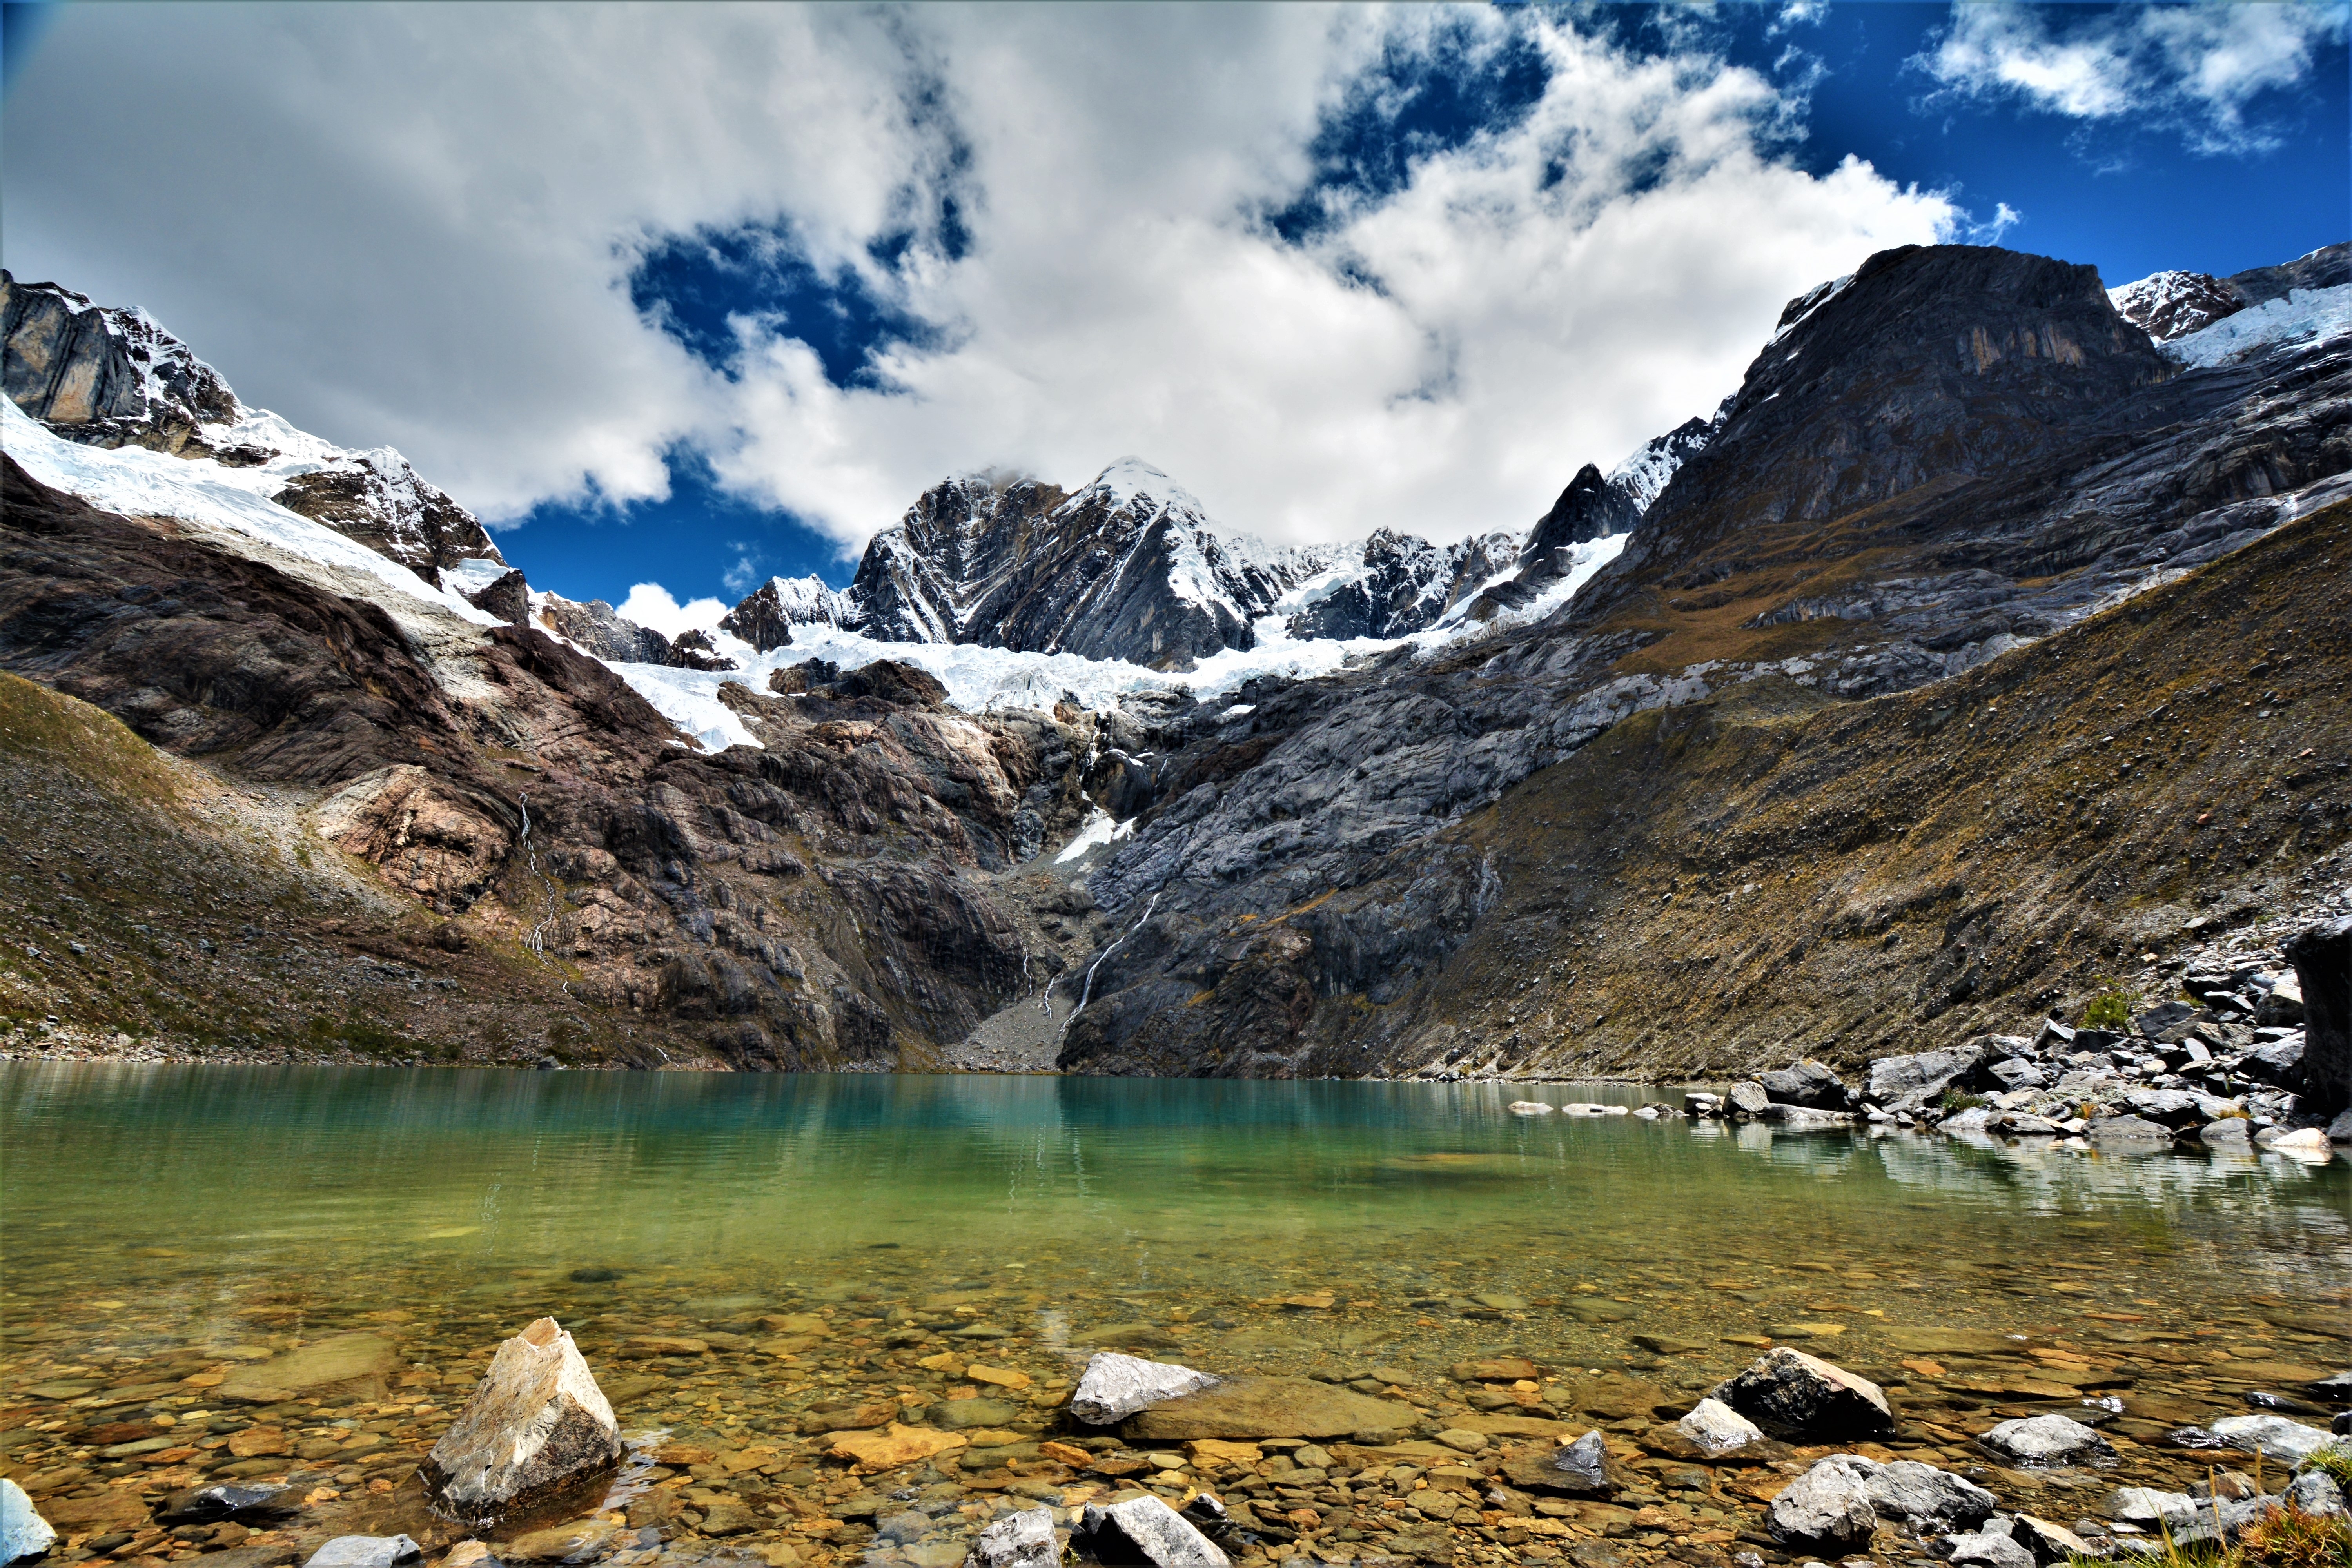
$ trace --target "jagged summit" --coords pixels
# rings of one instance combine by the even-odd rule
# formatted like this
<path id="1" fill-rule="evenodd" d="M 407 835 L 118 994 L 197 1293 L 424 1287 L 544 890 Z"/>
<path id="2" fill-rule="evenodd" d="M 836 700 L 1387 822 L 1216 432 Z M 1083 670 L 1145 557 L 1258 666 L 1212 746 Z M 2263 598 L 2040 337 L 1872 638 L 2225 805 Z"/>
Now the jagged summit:
<path id="1" fill-rule="evenodd" d="M 389 447 L 353 452 L 301 431 L 272 412 L 243 406 L 223 376 L 142 310 L 105 307 L 55 283 L 24 284 L 0 270 L 0 378 L 10 399 L 55 435 L 101 449 L 132 445 L 220 466 L 220 479 L 339 531 L 437 584 L 443 572 L 471 559 L 506 565 L 493 541 L 470 512 L 417 474 L 400 453 Z"/>

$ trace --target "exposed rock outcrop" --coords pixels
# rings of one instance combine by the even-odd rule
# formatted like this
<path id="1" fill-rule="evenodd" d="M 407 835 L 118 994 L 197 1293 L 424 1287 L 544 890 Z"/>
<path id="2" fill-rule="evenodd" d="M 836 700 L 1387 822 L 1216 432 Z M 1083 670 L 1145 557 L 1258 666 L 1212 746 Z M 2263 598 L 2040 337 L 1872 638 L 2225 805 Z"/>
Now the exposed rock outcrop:
<path id="1" fill-rule="evenodd" d="M 2301 1092 L 2315 1110 L 2333 1114 L 2352 1106 L 2352 916 L 2306 929 L 2288 943 L 2284 954 L 2294 968 L 2302 1002 L 2305 1039 L 2301 1060 Z"/>
<path id="2" fill-rule="evenodd" d="M 740 638 L 764 652 L 791 645 L 793 627 L 803 625 L 838 626 L 856 617 L 851 601 L 813 575 L 796 579 L 773 577 L 736 605 L 719 622 L 720 629 Z"/>
<path id="3" fill-rule="evenodd" d="M 0 340 L 5 340 L 5 357 L 0 357 L 0 384 L 17 405 L 67 437 L 101 447 L 138 444 L 166 452 L 212 455 L 199 433 L 204 426 L 234 421 L 239 412 L 236 398 L 222 377 L 142 311 L 107 308 L 54 283 L 24 284 L 0 270 Z"/>

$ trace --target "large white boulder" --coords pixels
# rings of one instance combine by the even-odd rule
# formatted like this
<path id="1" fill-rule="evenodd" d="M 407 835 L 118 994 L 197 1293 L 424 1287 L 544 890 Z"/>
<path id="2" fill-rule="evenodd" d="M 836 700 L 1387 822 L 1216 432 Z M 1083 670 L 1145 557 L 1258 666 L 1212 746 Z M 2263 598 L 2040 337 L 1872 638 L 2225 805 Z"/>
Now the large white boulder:
<path id="1" fill-rule="evenodd" d="M 617 1463 L 624 1450 L 614 1413 L 570 1335 L 551 1318 L 541 1318 L 500 1345 L 483 1381 L 429 1455 L 423 1473 L 436 1507 L 473 1529 L 489 1529 L 553 1509 L 602 1482 Z"/>
<path id="2" fill-rule="evenodd" d="M 44 1555 L 57 1540 L 57 1532 L 37 1511 L 27 1495 L 16 1481 L 0 1477 L 0 1565 Z"/>
<path id="3" fill-rule="evenodd" d="M 1211 1375 L 1177 1363 L 1164 1363 L 1111 1352 L 1101 1352 L 1092 1355 L 1070 1400 L 1070 1412 L 1080 1420 L 1095 1426 L 1108 1426 L 1160 1403 L 1211 1387 L 1218 1381 Z"/>

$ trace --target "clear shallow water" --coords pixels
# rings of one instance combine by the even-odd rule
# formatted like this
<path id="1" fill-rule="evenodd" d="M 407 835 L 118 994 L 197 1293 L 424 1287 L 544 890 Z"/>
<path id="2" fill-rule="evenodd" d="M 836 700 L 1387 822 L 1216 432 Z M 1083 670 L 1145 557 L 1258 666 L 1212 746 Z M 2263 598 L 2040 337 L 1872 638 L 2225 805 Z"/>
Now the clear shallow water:
<path id="1" fill-rule="evenodd" d="M 1772 1342 L 1793 1342 L 1885 1384 L 1899 1411 L 1893 1450 L 1994 1479 L 2007 1505 L 2071 1519 L 2116 1483 L 2185 1487 L 2213 1458 L 2166 1446 L 2171 1428 L 2244 1411 L 2249 1390 L 2294 1390 L 2352 1360 L 2352 1169 L 2266 1156 L 2095 1155 L 1903 1136 L 1790 1136 L 1670 1120 L 1511 1116 L 1511 1099 L 1641 1100 L 1627 1088 L 850 1076 L 791 1078 L 21 1064 L 0 1068 L 0 1465 L 69 1528 L 68 1562 L 102 1551 L 136 1566 L 247 1542 L 240 1526 L 175 1545 L 148 1516 L 173 1489 L 214 1479 L 293 1485 L 301 1518 L 250 1541 L 307 1552 L 332 1533 L 407 1531 L 436 1549 L 453 1536 L 425 1507 L 416 1466 L 464 1403 L 495 1342 L 544 1312 L 571 1327 L 639 1453 L 598 1521 L 503 1543 L 499 1554 L 629 1568 L 954 1568 L 990 1517 L 1043 1499 L 1066 1526 L 1085 1500 L 1142 1485 L 1179 1504 L 1206 1487 L 1298 1536 L 1250 1546 L 1242 1563 L 1559 1562 L 1606 1539 L 1621 1568 L 1725 1563 L 1769 1495 L 1730 1461 L 1701 1471 L 1657 1443 L 1658 1426 Z M 1330 1468 L 1129 1451 L 1064 1424 L 1070 1383 L 1097 1344 L 1229 1373 L 1306 1373 L 1349 1385 L 1388 1420 L 1330 1444 Z M 1439 1431 L 1538 1443 L 1601 1426 L 1629 1480 L 1622 1496 L 1524 1518 L 1486 1509 Z M 2103 1423 L 2120 1457 L 2101 1472 L 1993 1475 L 1973 1439 L 2000 1419 L 2056 1408 Z M 895 1421 L 963 1445 L 874 1476 L 846 1468 L 837 1434 Z M 291 1363 L 347 1353 L 366 1375 L 296 1384 Z M 1477 1367 L 1500 1355 L 1537 1362 L 1537 1379 Z"/>
<path id="2" fill-rule="evenodd" d="M 1913 1138 L 1791 1137 L 1627 1118 L 1511 1117 L 1512 1098 L 1641 1100 L 1627 1089 L 929 1077 L 773 1077 L 24 1066 L 0 1070 L 9 1316 L 72 1314 L 94 1297 L 118 1297 L 230 1333 L 241 1300 L 295 1285 L 320 1312 L 475 1300 L 572 1316 L 621 1303 L 702 1321 L 729 1314 L 697 1301 L 981 1283 L 1023 1291 L 996 1314 L 1026 1333 L 1051 1310 L 1070 1336 L 1188 1307 L 1190 1343 L 1242 1334 L 1235 1356 L 1310 1357 L 1404 1338 L 1430 1357 L 1508 1342 L 1542 1360 L 1617 1361 L 1643 1330 L 1699 1341 L 1832 1323 L 1840 1353 L 1874 1353 L 1904 1324 L 2042 1331 L 2097 1309 L 2188 1331 L 2255 1297 L 2340 1311 L 2352 1271 L 2352 1169 L 2267 1157 L 2096 1156 Z M 1266 1307 L 1268 1296 L 1334 1289 L 1331 1311 Z M 619 1270 L 621 1279 L 583 1289 L 567 1277 L 579 1268 Z M 1709 1365 L 1754 1353 L 1727 1343 Z"/>

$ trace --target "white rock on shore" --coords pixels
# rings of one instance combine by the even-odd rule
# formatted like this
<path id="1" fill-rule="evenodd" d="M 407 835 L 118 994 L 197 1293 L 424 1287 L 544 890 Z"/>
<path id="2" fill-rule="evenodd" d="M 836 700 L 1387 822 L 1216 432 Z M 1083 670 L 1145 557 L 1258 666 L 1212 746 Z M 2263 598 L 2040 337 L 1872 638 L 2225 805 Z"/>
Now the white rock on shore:
<path id="1" fill-rule="evenodd" d="M 478 1530 L 521 1517 L 589 1486 L 617 1463 L 624 1450 L 614 1413 L 570 1335 L 551 1318 L 541 1318 L 500 1345 L 481 1384 L 429 1455 L 423 1473 L 436 1506 Z"/>

